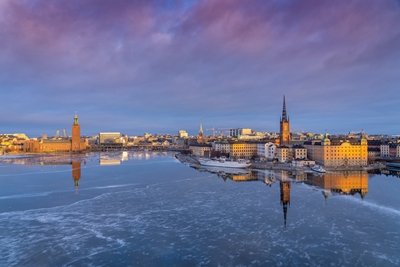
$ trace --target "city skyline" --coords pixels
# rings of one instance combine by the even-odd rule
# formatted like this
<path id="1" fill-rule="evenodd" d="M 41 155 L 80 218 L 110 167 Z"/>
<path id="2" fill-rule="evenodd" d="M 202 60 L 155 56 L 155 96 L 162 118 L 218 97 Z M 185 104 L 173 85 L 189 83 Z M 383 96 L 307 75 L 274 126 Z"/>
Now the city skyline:
<path id="1" fill-rule="evenodd" d="M 279 132 L 279 119 L 282 108 L 282 98 L 285 94 L 291 130 L 321 133 L 326 131 L 333 134 L 362 130 L 370 134 L 400 134 L 397 100 L 400 96 L 400 27 L 400 5 L 399 1 L 318 1 L 171 1 L 78 1 L 58 2 L 37 0 L 16 2 L 7 0 L 0 3 L 0 33 L 4 38 L 0 38 L 0 84 L 2 96 L 0 130 L 4 133 L 24 132 L 32 138 L 46 132 L 50 137 L 57 129 L 70 128 L 74 111 L 78 111 L 82 135 L 93 135 L 103 131 L 116 131 L 132 135 L 140 135 L 145 132 L 174 134 L 181 129 L 187 130 L 190 135 L 197 135 L 200 120 L 205 128 L 250 128 L 259 131 Z M 205 131 L 205 135 L 211 135 L 211 131 Z"/>

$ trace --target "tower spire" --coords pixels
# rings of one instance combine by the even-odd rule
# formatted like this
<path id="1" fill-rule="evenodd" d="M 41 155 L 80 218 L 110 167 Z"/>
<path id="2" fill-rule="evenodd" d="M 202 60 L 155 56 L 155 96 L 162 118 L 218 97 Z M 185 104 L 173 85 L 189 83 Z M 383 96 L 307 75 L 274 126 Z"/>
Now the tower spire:
<path id="1" fill-rule="evenodd" d="M 199 137 L 203 137 L 203 133 L 202 122 L 200 121 L 199 135 Z"/>
<path id="2" fill-rule="evenodd" d="M 283 100 L 283 104 L 282 117 L 282 121 L 288 121 L 288 119 L 286 109 L 285 95 L 284 94 Z"/>
<path id="3" fill-rule="evenodd" d="M 78 116 L 76 112 L 75 111 L 74 120 L 74 124 L 72 125 L 79 125 L 78 120 Z"/>

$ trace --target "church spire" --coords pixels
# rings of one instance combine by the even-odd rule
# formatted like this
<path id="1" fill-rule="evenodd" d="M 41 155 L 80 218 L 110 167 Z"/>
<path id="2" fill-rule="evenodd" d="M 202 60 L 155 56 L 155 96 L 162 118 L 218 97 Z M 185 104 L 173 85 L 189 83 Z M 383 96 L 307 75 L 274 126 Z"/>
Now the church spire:
<path id="1" fill-rule="evenodd" d="M 200 121 L 199 135 L 199 137 L 203 137 L 203 133 L 202 122 Z"/>
<path id="2" fill-rule="evenodd" d="M 281 120 L 287 122 L 288 120 L 286 108 L 285 96 L 284 94 L 283 101 L 283 105 L 282 116 Z"/>

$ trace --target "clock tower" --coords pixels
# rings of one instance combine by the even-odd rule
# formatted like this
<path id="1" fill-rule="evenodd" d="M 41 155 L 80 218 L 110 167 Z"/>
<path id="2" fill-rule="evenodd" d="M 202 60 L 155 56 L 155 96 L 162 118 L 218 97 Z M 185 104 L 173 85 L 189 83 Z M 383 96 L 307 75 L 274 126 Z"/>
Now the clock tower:
<path id="1" fill-rule="evenodd" d="M 283 98 L 283 107 L 282 116 L 280 120 L 280 146 L 289 146 L 290 144 L 290 123 L 289 118 L 287 115 L 286 109 L 285 96 Z"/>

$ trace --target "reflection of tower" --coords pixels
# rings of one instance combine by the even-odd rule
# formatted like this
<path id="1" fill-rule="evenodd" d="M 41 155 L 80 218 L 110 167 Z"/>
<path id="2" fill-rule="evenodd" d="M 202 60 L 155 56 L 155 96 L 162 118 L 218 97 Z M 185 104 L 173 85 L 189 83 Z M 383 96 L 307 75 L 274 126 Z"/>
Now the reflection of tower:
<path id="1" fill-rule="evenodd" d="M 77 190 L 79 186 L 79 181 L 81 177 L 81 162 L 72 162 L 72 179 L 74 180 L 74 184 L 76 189 Z"/>
<path id="2" fill-rule="evenodd" d="M 74 117 L 74 122 L 72 126 L 72 131 L 71 146 L 71 150 L 74 151 L 79 151 L 80 149 L 80 127 L 78 121 L 78 117 L 76 113 Z"/>
<path id="3" fill-rule="evenodd" d="M 290 145 L 290 125 L 289 118 L 287 115 L 286 108 L 285 97 L 284 95 L 283 101 L 283 105 L 282 116 L 280 122 L 280 146 L 282 146 L 286 145 L 286 146 Z"/>
<path id="4" fill-rule="evenodd" d="M 201 137 L 203 137 L 203 133 L 202 122 L 200 122 L 200 127 L 198 136 Z"/>
<path id="5" fill-rule="evenodd" d="M 290 204 L 290 191 L 291 185 L 289 181 L 281 180 L 280 182 L 280 186 L 281 204 L 283 205 L 284 219 L 284 226 L 286 227 L 287 209 Z"/>

